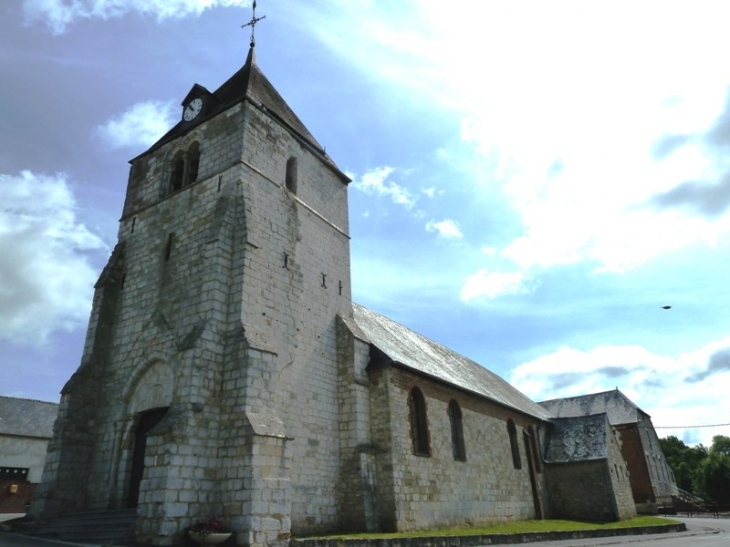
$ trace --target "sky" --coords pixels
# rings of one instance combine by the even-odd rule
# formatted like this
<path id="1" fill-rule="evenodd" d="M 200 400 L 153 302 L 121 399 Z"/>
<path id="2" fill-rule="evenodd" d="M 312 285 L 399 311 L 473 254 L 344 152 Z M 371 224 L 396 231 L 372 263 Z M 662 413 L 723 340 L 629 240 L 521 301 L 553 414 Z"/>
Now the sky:
<path id="1" fill-rule="evenodd" d="M 353 299 L 479 362 L 537 401 L 619 389 L 650 415 L 660 437 L 675 435 L 689 444 L 711 445 L 713 435 L 730 435 L 730 155 L 730 3 L 723 1 L 656 1 L 310 0 L 259 0 L 256 51 L 258 65 L 339 167 L 353 179 L 349 187 Z M 182 100 L 195 82 L 214 90 L 243 65 L 249 44 L 250 0 L 7 0 L 0 13 L 0 395 L 53 401 L 80 362 L 94 285 L 116 241 L 130 159 L 140 154 L 179 119 Z"/>

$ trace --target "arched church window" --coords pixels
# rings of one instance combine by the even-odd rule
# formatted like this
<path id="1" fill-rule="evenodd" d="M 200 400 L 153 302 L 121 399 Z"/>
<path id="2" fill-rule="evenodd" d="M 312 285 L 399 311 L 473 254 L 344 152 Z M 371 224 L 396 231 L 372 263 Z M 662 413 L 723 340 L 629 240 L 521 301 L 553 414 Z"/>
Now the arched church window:
<path id="1" fill-rule="evenodd" d="M 520 469 L 522 468 L 516 427 L 514 421 L 510 418 L 507 423 L 507 427 L 509 438 L 513 461 L 514 469 Z"/>
<path id="2" fill-rule="evenodd" d="M 198 142 L 193 142 L 185 152 L 181 151 L 177 152 L 173 158 L 170 173 L 171 173 L 170 184 L 170 192 L 175 192 L 196 181 L 198 177 L 200 158 L 200 146 Z"/>
<path id="3" fill-rule="evenodd" d="M 421 391 L 417 388 L 413 388 L 410 393 L 409 398 L 409 410 L 411 430 L 411 434 L 414 454 L 420 456 L 430 456 L 428 433 L 428 429 L 425 400 Z"/>
<path id="4" fill-rule="evenodd" d="M 286 167 L 286 176 L 285 180 L 286 188 L 295 195 L 297 192 L 297 157 L 290 157 L 287 162 Z"/>
<path id="5" fill-rule="evenodd" d="M 465 445 L 464 440 L 462 414 L 461 410 L 458 404 L 455 400 L 449 402 L 448 411 L 451 430 L 452 450 L 454 459 L 458 461 L 466 461 Z"/>

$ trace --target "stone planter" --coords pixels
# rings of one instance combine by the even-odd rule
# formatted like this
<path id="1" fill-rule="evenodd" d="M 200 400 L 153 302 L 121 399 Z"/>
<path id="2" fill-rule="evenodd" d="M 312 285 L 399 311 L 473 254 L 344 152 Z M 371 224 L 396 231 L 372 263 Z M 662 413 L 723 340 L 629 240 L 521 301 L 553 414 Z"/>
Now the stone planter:
<path id="1" fill-rule="evenodd" d="M 202 534 L 199 532 L 188 531 L 188 535 L 193 541 L 199 545 L 216 545 L 220 544 L 224 542 L 231 537 L 232 533 L 231 532 L 219 533 L 212 533 Z"/>

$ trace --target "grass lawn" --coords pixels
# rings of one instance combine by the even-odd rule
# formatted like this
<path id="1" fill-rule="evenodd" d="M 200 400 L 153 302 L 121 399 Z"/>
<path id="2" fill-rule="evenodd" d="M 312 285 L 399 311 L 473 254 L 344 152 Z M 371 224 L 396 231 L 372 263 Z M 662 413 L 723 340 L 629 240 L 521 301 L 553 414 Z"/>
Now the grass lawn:
<path id="1" fill-rule="evenodd" d="M 518 521 L 479 527 L 468 527 L 393 533 L 364 533 L 323 536 L 310 536 L 314 537 L 325 537 L 329 539 L 386 539 L 402 537 L 430 537 L 476 535 L 508 534 L 538 532 L 571 531 L 656 526 L 676 524 L 680 521 L 659 517 L 643 516 L 621 521 L 606 523 L 596 523 L 561 520 L 538 520 Z"/>

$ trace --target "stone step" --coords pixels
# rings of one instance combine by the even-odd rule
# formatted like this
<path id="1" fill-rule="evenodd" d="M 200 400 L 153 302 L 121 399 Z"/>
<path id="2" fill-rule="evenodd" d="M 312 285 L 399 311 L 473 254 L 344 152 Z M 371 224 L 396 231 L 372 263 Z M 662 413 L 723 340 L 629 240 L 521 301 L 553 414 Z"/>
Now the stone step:
<path id="1" fill-rule="evenodd" d="M 137 517 L 135 508 L 126 510 L 100 511 L 77 513 L 70 513 L 48 521 L 38 528 L 35 535 L 40 537 L 57 539 L 62 541 L 95 543 L 109 545 L 131 545 L 134 541 L 134 525 Z"/>

